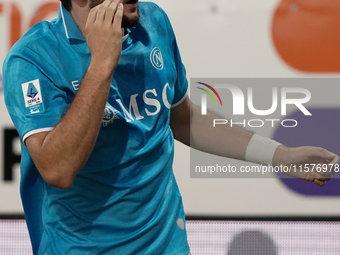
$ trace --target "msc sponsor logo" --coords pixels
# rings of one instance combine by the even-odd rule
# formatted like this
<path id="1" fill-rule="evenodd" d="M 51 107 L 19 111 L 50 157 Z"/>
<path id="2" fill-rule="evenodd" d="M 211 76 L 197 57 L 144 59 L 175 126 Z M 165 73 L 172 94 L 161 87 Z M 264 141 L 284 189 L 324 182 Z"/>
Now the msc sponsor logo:
<path id="1" fill-rule="evenodd" d="M 171 89 L 169 83 L 166 83 L 163 88 L 160 96 L 155 89 L 151 89 L 145 90 L 143 94 L 141 95 L 145 106 L 144 110 L 145 114 L 144 116 L 141 114 L 140 107 L 137 102 L 137 98 L 140 94 L 134 94 L 130 96 L 129 104 L 127 108 L 121 99 L 116 99 L 116 101 L 120 107 L 122 111 L 122 115 L 123 115 L 126 122 L 138 121 L 147 117 L 156 115 L 160 113 L 162 105 L 169 109 L 172 107 L 168 100 L 167 91 Z M 118 117 L 117 115 L 118 111 L 111 108 L 107 106 L 103 115 L 103 121 L 102 119 L 103 126 L 107 126 L 110 122 L 112 123 Z"/>

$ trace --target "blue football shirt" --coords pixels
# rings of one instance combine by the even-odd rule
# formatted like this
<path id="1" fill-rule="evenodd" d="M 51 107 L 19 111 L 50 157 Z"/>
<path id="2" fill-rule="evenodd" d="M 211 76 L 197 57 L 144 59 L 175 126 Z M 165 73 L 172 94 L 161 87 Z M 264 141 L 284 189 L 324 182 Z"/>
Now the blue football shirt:
<path id="1" fill-rule="evenodd" d="M 184 221 L 184 214 L 181 197 L 172 170 L 174 151 L 174 139 L 169 125 L 170 109 L 179 104 L 186 96 L 188 85 L 173 31 L 166 15 L 156 4 L 139 2 L 140 22 L 136 27 L 128 30 L 128 35 L 124 38 L 121 58 L 114 74 L 106 107 L 103 114 L 101 128 L 94 149 L 85 166 L 76 177 L 72 186 L 65 191 L 50 186 L 43 180 L 35 166 L 23 141 L 32 134 L 53 129 L 63 117 L 72 103 L 90 62 L 91 56 L 86 43 L 69 12 L 61 5 L 57 19 L 51 22 L 41 22 L 29 30 L 10 51 L 3 66 L 5 100 L 9 112 L 22 140 L 21 180 L 20 190 L 34 254 L 83 254 L 189 254 Z"/>

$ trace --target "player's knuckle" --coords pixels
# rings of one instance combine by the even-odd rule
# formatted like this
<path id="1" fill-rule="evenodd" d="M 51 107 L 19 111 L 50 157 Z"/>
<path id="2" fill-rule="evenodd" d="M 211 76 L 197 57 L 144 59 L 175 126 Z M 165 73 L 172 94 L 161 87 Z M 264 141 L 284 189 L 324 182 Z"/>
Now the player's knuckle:
<path id="1" fill-rule="evenodd" d="M 103 3 L 101 4 L 99 4 L 94 7 L 94 8 L 98 8 L 98 10 L 102 10 L 101 11 L 106 9 L 108 7 Z"/>
<path id="2" fill-rule="evenodd" d="M 115 17 L 119 18 L 120 20 L 123 16 L 123 12 L 121 11 L 117 11 L 115 15 Z"/>
<path id="3" fill-rule="evenodd" d="M 100 5 L 98 5 L 96 6 L 92 8 L 91 7 L 90 13 L 95 13 L 99 11 Z"/>
<path id="4" fill-rule="evenodd" d="M 85 26 L 85 30 L 87 33 L 92 30 L 93 24 L 91 23 L 87 23 Z"/>
<path id="5" fill-rule="evenodd" d="M 116 9 L 115 6 L 111 5 L 109 5 L 107 9 L 107 11 L 111 12 L 115 12 Z"/>

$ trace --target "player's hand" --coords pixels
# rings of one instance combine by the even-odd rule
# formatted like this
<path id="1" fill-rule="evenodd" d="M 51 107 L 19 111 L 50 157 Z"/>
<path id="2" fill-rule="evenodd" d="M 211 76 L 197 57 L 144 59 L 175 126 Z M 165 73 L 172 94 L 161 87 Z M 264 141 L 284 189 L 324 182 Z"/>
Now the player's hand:
<path id="1" fill-rule="evenodd" d="M 122 30 L 121 26 L 123 14 L 123 4 L 118 0 L 106 0 L 90 10 L 85 28 L 87 45 L 91 53 L 92 60 L 95 64 L 101 70 L 107 71 L 112 73 L 118 64 L 122 48 Z"/>
<path id="2" fill-rule="evenodd" d="M 290 167 L 291 171 L 287 174 L 293 177 L 301 179 L 308 181 L 313 182 L 319 186 L 323 186 L 331 177 L 335 172 L 336 166 L 339 162 L 339 156 L 326 150 L 322 148 L 307 146 L 304 147 L 290 148 L 280 145 L 277 149 L 274 155 L 273 162 L 273 166 L 279 166 L 281 165 Z M 292 169 L 296 169 L 295 171 Z"/>

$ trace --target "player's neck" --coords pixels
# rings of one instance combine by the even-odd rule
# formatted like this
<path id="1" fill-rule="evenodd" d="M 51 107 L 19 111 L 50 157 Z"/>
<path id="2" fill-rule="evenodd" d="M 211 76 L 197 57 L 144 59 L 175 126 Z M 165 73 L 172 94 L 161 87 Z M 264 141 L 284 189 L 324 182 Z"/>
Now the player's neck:
<path id="1" fill-rule="evenodd" d="M 79 0 L 76 0 L 72 1 L 72 7 L 70 11 L 70 13 L 79 29 L 83 36 L 84 36 L 85 39 L 86 37 L 85 27 L 90 8 L 88 5 L 88 1 Z"/>

